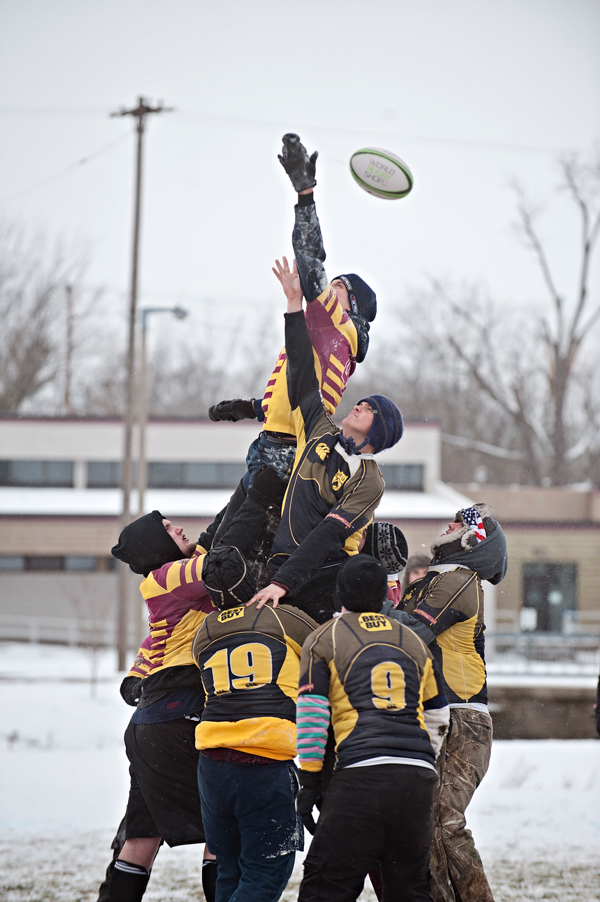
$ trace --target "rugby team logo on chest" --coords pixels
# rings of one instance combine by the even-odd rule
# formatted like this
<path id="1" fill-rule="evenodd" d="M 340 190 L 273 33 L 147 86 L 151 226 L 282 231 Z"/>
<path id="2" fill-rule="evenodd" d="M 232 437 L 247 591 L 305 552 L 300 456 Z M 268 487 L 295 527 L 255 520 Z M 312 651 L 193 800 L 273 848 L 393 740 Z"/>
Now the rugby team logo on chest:
<path id="1" fill-rule="evenodd" d="M 332 489 L 337 492 L 343 485 L 347 480 L 348 476 L 342 472 L 344 471 L 338 470 L 332 480 Z"/>

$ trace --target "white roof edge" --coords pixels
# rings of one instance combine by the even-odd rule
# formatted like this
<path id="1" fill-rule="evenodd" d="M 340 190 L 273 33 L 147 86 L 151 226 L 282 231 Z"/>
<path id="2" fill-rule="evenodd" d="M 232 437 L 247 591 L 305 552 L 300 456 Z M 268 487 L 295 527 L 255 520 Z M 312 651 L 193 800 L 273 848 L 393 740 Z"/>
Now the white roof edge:
<path id="1" fill-rule="evenodd" d="M 3 487 L 0 491 L 0 516 L 104 516 L 117 517 L 121 514 L 122 498 L 121 489 L 55 489 Z M 453 518 L 457 510 L 473 503 L 468 498 L 442 482 L 435 482 L 435 492 L 405 492 L 389 490 L 385 492 L 376 513 L 377 519 L 413 519 L 436 520 Z M 152 489 L 145 494 L 145 511 L 158 509 L 167 516 L 202 517 L 213 517 L 229 500 L 232 491 L 226 489 L 212 490 L 182 490 Z M 137 491 L 132 491 L 131 510 L 137 512 Z"/>

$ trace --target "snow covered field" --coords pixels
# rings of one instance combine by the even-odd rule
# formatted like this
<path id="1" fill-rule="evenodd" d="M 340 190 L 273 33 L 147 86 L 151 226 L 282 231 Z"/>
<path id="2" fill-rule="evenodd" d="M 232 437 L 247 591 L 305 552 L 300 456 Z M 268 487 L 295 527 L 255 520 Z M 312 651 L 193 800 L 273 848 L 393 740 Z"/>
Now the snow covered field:
<path id="1" fill-rule="evenodd" d="M 102 654 L 96 696 L 90 695 L 90 658 L 80 649 L 0 643 L 0 898 L 9 902 L 93 902 L 110 856 L 109 843 L 124 809 L 128 786 L 127 764 L 121 737 L 131 712 L 120 698 L 113 654 Z M 566 902 L 600 900 L 600 741 L 496 741 L 490 769 L 469 810 L 468 819 L 486 866 L 497 902 L 545 899 Z M 151 902 L 189 902 L 200 899 L 200 847 L 160 850 L 146 898 Z M 296 899 L 300 863 L 283 898 L 290 901 Z M 367 888 L 360 900 L 374 900 L 374 894 Z"/>

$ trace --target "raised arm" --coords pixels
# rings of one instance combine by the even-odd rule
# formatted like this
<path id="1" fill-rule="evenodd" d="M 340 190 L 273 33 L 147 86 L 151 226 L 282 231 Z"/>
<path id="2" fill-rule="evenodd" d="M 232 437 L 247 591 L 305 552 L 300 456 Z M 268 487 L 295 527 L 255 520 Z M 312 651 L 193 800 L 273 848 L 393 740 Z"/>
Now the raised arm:
<path id="1" fill-rule="evenodd" d="M 326 258 L 319 221 L 315 208 L 313 188 L 316 184 L 315 173 L 318 151 L 309 156 L 298 135 L 289 133 L 283 136 L 283 148 L 279 159 L 298 194 L 298 203 L 295 207 L 295 224 L 292 237 L 293 246 L 304 296 L 309 303 L 315 300 L 326 288 L 328 281 L 323 263 Z"/>
<path id="2" fill-rule="evenodd" d="M 315 370 L 313 349 L 302 308 L 302 291 L 295 260 L 291 271 L 286 257 L 282 257 L 282 264 L 278 259 L 272 269 L 282 286 L 288 302 L 285 320 L 285 340 L 287 360 L 287 377 L 288 393 L 291 410 L 295 409 L 306 395 L 319 389 L 319 384 Z"/>

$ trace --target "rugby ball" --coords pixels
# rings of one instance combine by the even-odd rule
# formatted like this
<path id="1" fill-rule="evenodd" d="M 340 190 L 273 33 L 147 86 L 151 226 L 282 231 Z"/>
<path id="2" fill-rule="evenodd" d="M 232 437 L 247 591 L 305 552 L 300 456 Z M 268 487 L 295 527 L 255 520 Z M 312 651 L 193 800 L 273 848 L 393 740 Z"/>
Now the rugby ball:
<path id="1" fill-rule="evenodd" d="M 372 147 L 358 150 L 350 158 L 350 168 L 353 178 L 365 191 L 374 196 L 386 199 L 398 199 L 406 196 L 411 190 L 413 186 L 413 176 L 408 166 L 402 159 L 392 152 L 379 148 Z"/>

